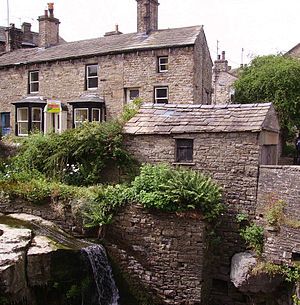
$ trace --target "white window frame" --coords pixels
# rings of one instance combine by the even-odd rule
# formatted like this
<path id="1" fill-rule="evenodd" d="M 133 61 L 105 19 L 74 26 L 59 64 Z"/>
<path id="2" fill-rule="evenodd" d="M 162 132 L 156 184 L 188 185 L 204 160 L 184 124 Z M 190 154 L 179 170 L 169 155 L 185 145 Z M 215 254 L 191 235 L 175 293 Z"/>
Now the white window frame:
<path id="1" fill-rule="evenodd" d="M 32 119 L 31 128 L 34 132 L 33 126 L 34 128 L 34 123 L 40 123 L 40 126 L 39 131 L 42 131 L 42 109 L 39 107 L 34 107 L 32 108 L 31 109 L 31 115 Z M 40 119 L 39 121 L 35 121 L 34 118 L 34 114 L 33 116 L 34 110 L 39 110 L 40 114 Z"/>
<path id="2" fill-rule="evenodd" d="M 92 122 L 101 122 L 101 109 L 99 108 L 92 108 L 92 118 L 91 116 Z M 94 118 L 93 113 L 95 110 L 99 112 L 98 119 L 98 121 L 94 121 L 93 118 Z"/>
<path id="3" fill-rule="evenodd" d="M 87 114 L 87 122 L 89 119 L 89 109 L 87 108 L 75 108 L 74 111 L 74 127 L 76 128 L 80 126 L 84 121 L 76 121 L 76 112 L 79 110 L 86 110 Z"/>
<path id="4" fill-rule="evenodd" d="M 158 102 L 161 100 L 163 100 L 167 99 L 167 104 L 169 101 L 169 90 L 168 86 L 158 86 L 154 88 L 155 93 L 154 95 L 155 101 L 154 101 L 156 104 L 161 103 L 162 103 L 163 102 Z M 160 89 L 164 89 L 168 90 L 166 91 L 167 93 L 166 97 L 157 97 L 157 90 L 159 90 Z M 165 103 L 164 101 L 163 104 L 164 103 Z"/>
<path id="5" fill-rule="evenodd" d="M 29 71 L 29 93 L 38 93 L 39 91 L 39 71 L 37 70 L 33 71 Z M 33 81 L 32 78 L 32 74 L 35 74 L 33 73 L 37 73 L 38 77 L 38 80 L 37 81 Z M 33 91 L 32 88 L 32 84 L 36 84 L 37 83 L 38 85 L 38 89 L 37 91 Z"/>
<path id="6" fill-rule="evenodd" d="M 159 73 L 163 73 L 168 72 L 169 68 L 169 57 L 167 56 L 161 56 L 159 57 L 158 58 L 158 71 Z M 167 63 L 161 63 L 162 58 L 163 59 L 167 59 Z M 164 66 L 166 66 L 166 69 L 161 68 Z"/>
<path id="7" fill-rule="evenodd" d="M 86 65 L 86 86 L 87 90 L 95 90 L 97 89 L 99 85 L 98 74 L 98 64 L 92 64 L 90 65 Z M 89 68 L 91 67 L 96 67 L 97 75 L 95 76 L 89 76 Z M 97 85 L 96 87 L 89 87 L 89 79 L 96 79 L 98 80 Z"/>
<path id="8" fill-rule="evenodd" d="M 28 127 L 29 121 L 29 108 L 27 107 L 23 107 L 21 108 L 17 108 L 17 124 L 18 132 L 18 136 L 28 136 L 28 129 L 29 125 Z M 25 109 L 27 112 L 27 120 L 20 120 L 20 111 Z M 22 123 L 27 123 L 27 133 L 21 133 L 20 129 L 20 125 L 19 124 Z"/>
<path id="9" fill-rule="evenodd" d="M 139 96 L 138 97 L 140 96 L 140 88 L 127 88 L 126 91 L 126 103 L 130 103 L 134 101 L 134 99 L 130 99 L 130 91 L 137 90 L 139 92 Z"/>

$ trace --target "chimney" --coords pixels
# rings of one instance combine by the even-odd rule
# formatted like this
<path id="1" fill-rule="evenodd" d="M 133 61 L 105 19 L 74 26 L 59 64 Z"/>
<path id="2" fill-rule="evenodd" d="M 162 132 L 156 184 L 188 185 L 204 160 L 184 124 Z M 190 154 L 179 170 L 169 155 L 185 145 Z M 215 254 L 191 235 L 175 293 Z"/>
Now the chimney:
<path id="1" fill-rule="evenodd" d="M 223 71 L 223 72 L 225 71 L 226 72 L 230 70 L 230 67 L 228 66 L 228 62 L 225 58 L 225 51 L 222 51 L 221 56 L 219 55 L 217 56 L 217 60 L 215 60 L 214 65 L 214 71 L 217 73 Z"/>
<path id="2" fill-rule="evenodd" d="M 15 28 L 15 24 L 11 23 L 9 27 L 5 29 L 6 43 L 6 52 L 9 52 L 18 49 L 22 48 L 23 34 L 22 30 Z"/>
<path id="3" fill-rule="evenodd" d="M 31 31 L 31 23 L 24 22 L 22 25 L 23 39 L 24 42 L 28 42 L 32 43 L 33 39 L 33 35 Z"/>
<path id="4" fill-rule="evenodd" d="M 140 33 L 147 33 L 147 34 L 152 31 L 154 31 L 158 29 L 158 7 L 159 5 L 158 0 L 136 0 L 137 2 L 137 32 Z"/>
<path id="5" fill-rule="evenodd" d="M 109 36 L 118 35 L 123 34 L 123 33 L 119 31 L 119 26 L 117 23 L 115 26 L 115 31 L 107 32 L 106 32 L 104 36 L 106 37 Z"/>
<path id="6" fill-rule="evenodd" d="M 38 20 L 39 22 L 39 46 L 42 47 L 48 47 L 56 45 L 59 43 L 59 23 L 60 25 L 59 19 L 55 18 L 54 15 L 54 3 L 48 3 L 48 10 L 45 10 L 44 14 L 43 16 L 39 16 Z"/>

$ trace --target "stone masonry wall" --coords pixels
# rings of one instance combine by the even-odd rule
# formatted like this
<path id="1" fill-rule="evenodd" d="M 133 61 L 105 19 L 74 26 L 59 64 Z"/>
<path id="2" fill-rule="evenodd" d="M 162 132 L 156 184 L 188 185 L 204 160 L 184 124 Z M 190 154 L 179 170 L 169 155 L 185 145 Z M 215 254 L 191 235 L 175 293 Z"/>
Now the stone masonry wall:
<path id="1" fill-rule="evenodd" d="M 258 172 L 259 154 L 260 148 L 258 142 L 258 133 L 252 133 L 240 132 L 238 133 L 224 133 L 190 134 L 180 135 L 181 137 L 194 139 L 194 163 L 187 166 L 194 170 L 198 170 L 207 174 L 214 178 L 224 190 L 224 201 L 227 207 L 227 210 L 220 220 L 223 222 L 219 229 L 219 233 L 221 237 L 221 243 L 218 249 L 214 254 L 215 257 L 212 274 L 213 278 L 213 296 L 215 304 L 221 305 L 233 304 L 235 305 L 242 304 L 243 296 L 241 296 L 231 283 L 229 275 L 230 271 L 231 258 L 235 253 L 243 251 L 243 242 L 239 234 L 239 228 L 235 218 L 238 213 L 247 213 L 252 219 L 255 214 Z M 143 162 L 156 163 L 164 162 L 176 165 L 181 165 L 175 163 L 175 139 L 169 135 L 137 135 L 133 137 L 128 135 L 127 142 L 127 147 L 139 161 Z"/>
<path id="2" fill-rule="evenodd" d="M 205 222 L 201 220 L 201 215 L 197 213 L 183 213 L 179 214 L 154 211 L 149 211 L 138 205 L 132 205 L 122 210 L 115 218 L 113 223 L 107 228 L 105 238 L 109 243 L 107 244 L 108 252 L 113 260 L 117 261 L 123 272 L 129 275 L 133 280 L 137 280 L 148 292 L 160 300 L 160 304 L 191 304 L 207 304 L 206 299 L 210 285 L 208 277 L 209 271 L 209 266 L 206 259 L 206 235 L 207 231 Z"/>
<path id="3" fill-rule="evenodd" d="M 212 103 L 215 104 L 225 104 L 232 103 L 231 96 L 231 91 L 233 88 L 233 84 L 234 82 L 237 78 L 229 73 L 227 72 L 219 72 L 219 71 L 214 73 L 213 78 L 213 86 L 214 92 L 212 98 Z"/>
<path id="4" fill-rule="evenodd" d="M 140 88 L 140 96 L 144 102 L 153 102 L 154 98 L 154 86 L 169 86 L 169 103 L 194 103 L 194 97 L 193 89 L 194 83 L 194 78 L 193 47 L 184 47 L 182 48 L 164 49 L 152 51 L 142 51 L 116 55 L 109 55 L 75 60 L 63 61 L 9 68 L 4 68 L 0 69 L 0 112 L 11 112 L 12 116 L 11 124 L 14 128 L 14 108 L 10 103 L 18 101 L 23 97 L 27 96 L 28 84 L 28 71 L 33 70 L 40 70 L 40 88 L 39 95 L 51 99 L 56 99 L 66 103 L 75 99 L 85 92 L 85 66 L 88 64 L 98 64 L 99 86 L 95 92 L 105 98 L 108 118 L 117 116 L 122 110 L 125 100 L 124 88 Z M 169 71 L 164 73 L 157 73 L 157 56 L 169 55 Z M 198 96 L 197 103 L 202 101 Z"/>
<path id="5" fill-rule="evenodd" d="M 300 216 L 299 212 L 300 206 L 300 166 L 261 166 L 260 171 L 258 189 L 257 209 L 256 213 L 261 219 L 264 218 L 264 223 L 266 226 L 265 234 L 266 234 L 264 253 L 267 259 L 279 263 L 284 262 L 289 263 L 300 260 Z M 278 200 L 282 200 L 285 202 L 284 213 L 286 220 L 277 227 L 272 227 L 266 223 L 265 218 L 267 213 Z"/>

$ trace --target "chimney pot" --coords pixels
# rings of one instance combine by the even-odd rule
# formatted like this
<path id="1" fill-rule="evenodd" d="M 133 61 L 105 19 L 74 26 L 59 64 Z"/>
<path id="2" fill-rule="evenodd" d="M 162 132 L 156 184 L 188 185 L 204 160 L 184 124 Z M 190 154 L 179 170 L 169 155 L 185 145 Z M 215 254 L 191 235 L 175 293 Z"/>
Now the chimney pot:
<path id="1" fill-rule="evenodd" d="M 48 3 L 48 8 L 50 15 L 51 18 L 55 17 L 54 16 L 54 3 Z"/>
<path id="2" fill-rule="evenodd" d="M 222 51 L 222 60 L 225 60 L 225 51 Z"/>
<path id="3" fill-rule="evenodd" d="M 115 31 L 118 32 L 119 32 L 119 25 L 117 23 L 115 26 Z"/>
<path id="4" fill-rule="evenodd" d="M 221 56 L 219 55 L 217 55 L 217 60 L 220 60 Z"/>

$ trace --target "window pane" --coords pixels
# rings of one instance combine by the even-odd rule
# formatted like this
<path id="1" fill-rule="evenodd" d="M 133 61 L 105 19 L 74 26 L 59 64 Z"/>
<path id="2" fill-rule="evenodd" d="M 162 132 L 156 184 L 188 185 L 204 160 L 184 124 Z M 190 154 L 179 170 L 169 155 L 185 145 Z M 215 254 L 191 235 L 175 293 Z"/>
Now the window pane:
<path id="1" fill-rule="evenodd" d="M 177 153 L 176 160 L 178 162 L 189 162 L 193 161 L 193 140 L 191 139 L 177 139 L 176 142 L 176 148 L 177 146 L 176 153 Z"/>
<path id="2" fill-rule="evenodd" d="M 163 57 L 161 58 L 160 59 L 160 64 L 167 64 L 168 62 L 168 58 L 167 57 Z"/>
<path id="3" fill-rule="evenodd" d="M 88 71 L 87 75 L 88 77 L 93 76 L 97 76 L 98 65 L 89 65 L 91 66 L 87 66 L 87 71 Z"/>
<path id="4" fill-rule="evenodd" d="M 35 131 L 41 131 L 41 122 L 33 122 L 32 125 L 32 129 L 33 133 Z"/>
<path id="5" fill-rule="evenodd" d="M 31 82 L 36 81 L 40 80 L 39 79 L 39 72 L 37 71 L 35 72 L 30 72 L 30 80 Z"/>
<path id="6" fill-rule="evenodd" d="M 39 121 L 37 122 L 41 121 L 41 109 L 39 108 L 33 108 L 32 111 L 32 121 Z"/>
<path id="7" fill-rule="evenodd" d="M 28 123 L 26 122 L 22 123 L 18 123 L 18 135 L 28 135 Z"/>
<path id="8" fill-rule="evenodd" d="M 156 97 L 159 98 L 167 98 L 167 88 L 156 88 Z"/>
<path id="9" fill-rule="evenodd" d="M 75 109 L 75 121 L 78 122 L 82 122 L 88 120 L 88 110 L 86 109 Z"/>
<path id="10" fill-rule="evenodd" d="M 2 127 L 10 127 L 10 113 L 3 113 L 2 116 Z"/>
<path id="11" fill-rule="evenodd" d="M 100 121 L 100 109 L 92 109 L 92 121 L 98 121 L 96 122 Z"/>
<path id="12" fill-rule="evenodd" d="M 156 102 L 157 104 L 162 103 L 163 104 L 167 104 L 168 103 L 168 99 L 157 99 Z"/>
<path id="13" fill-rule="evenodd" d="M 19 108 L 18 111 L 18 121 L 28 121 L 28 108 Z"/>
<path id="14" fill-rule="evenodd" d="M 31 83 L 30 86 L 30 92 L 38 92 L 39 90 L 39 83 L 37 82 L 35 83 Z"/>
<path id="15" fill-rule="evenodd" d="M 131 101 L 139 97 L 139 90 L 137 89 L 132 89 L 131 91 L 130 89 L 129 96 L 129 97 Z"/>
<path id="16" fill-rule="evenodd" d="M 88 81 L 88 88 L 97 88 L 98 86 L 98 78 L 89 78 Z"/>

